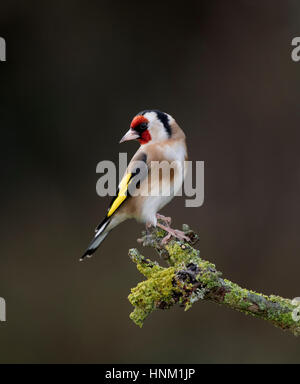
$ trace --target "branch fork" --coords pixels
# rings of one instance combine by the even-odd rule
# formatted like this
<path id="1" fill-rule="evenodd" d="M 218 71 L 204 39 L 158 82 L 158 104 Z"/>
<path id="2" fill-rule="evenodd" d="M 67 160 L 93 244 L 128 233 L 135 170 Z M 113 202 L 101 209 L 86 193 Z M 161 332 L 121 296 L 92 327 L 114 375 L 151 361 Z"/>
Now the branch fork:
<path id="1" fill-rule="evenodd" d="M 162 241 L 166 236 L 166 232 L 162 228 L 156 227 L 147 228 L 139 242 L 144 246 L 154 248 L 159 255 L 169 266 L 164 267 L 155 262 L 145 258 L 137 249 L 129 249 L 129 258 L 136 264 L 138 270 L 144 275 L 146 279 L 133 288 L 128 298 L 135 310 L 129 316 L 138 326 L 142 327 L 146 318 L 156 309 L 168 309 L 177 303 L 188 311 L 196 301 L 207 300 L 230 308 L 268 321 L 279 328 L 290 331 L 295 335 L 300 335 L 300 318 L 294 315 L 298 304 L 291 300 L 272 295 L 268 296 L 244 288 L 222 277 L 222 273 L 217 270 L 214 264 L 200 258 L 200 251 L 194 248 L 195 243 L 199 240 L 198 235 L 190 229 L 188 225 L 183 225 L 183 233 L 189 238 L 190 242 L 179 241 L 171 238 L 168 242 Z"/>

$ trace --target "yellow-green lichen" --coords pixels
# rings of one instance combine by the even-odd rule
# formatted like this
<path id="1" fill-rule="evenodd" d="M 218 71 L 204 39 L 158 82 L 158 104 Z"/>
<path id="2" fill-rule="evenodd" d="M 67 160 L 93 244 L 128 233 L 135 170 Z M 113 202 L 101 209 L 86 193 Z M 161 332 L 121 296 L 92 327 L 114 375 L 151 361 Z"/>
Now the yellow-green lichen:
<path id="1" fill-rule="evenodd" d="M 135 308 L 130 317 L 136 324 L 142 327 L 144 320 L 153 310 L 169 308 L 176 303 L 183 305 L 187 311 L 197 300 L 204 299 L 223 304 L 231 308 L 266 320 L 283 329 L 288 329 L 296 335 L 300 334 L 300 322 L 298 312 L 296 317 L 294 312 L 299 310 L 298 300 L 295 305 L 291 300 L 272 295 L 268 296 L 243 288 L 228 280 L 221 278 L 221 273 L 217 271 L 215 265 L 200 258 L 199 251 L 195 249 L 189 244 L 178 241 L 172 240 L 162 246 L 160 239 L 165 236 L 165 232 L 155 229 L 153 233 L 148 233 L 144 238 L 144 244 L 155 248 L 162 257 L 169 263 L 170 267 L 166 268 L 162 267 L 157 263 L 145 258 L 135 249 L 130 250 L 129 254 L 131 259 L 136 263 L 138 270 L 147 278 L 130 291 L 129 301 Z"/>
<path id="2" fill-rule="evenodd" d="M 250 290 L 244 289 L 233 283 L 228 280 L 223 280 L 226 284 L 228 292 L 224 295 L 224 303 L 230 307 L 251 315 L 258 317 L 262 317 L 276 325 L 284 329 L 290 328 L 296 335 L 300 330 L 300 322 L 296 322 L 293 320 L 292 313 L 293 310 L 291 300 L 272 295 L 268 296 Z"/>
<path id="3" fill-rule="evenodd" d="M 166 308 L 175 303 L 174 302 L 173 295 L 178 289 L 174 283 L 175 270 L 174 267 L 164 268 L 157 268 L 157 266 L 148 268 L 138 264 L 138 269 L 143 271 L 142 273 L 147 276 L 147 280 L 139 283 L 136 287 L 131 290 L 131 293 L 128 298 L 130 302 L 135 308 L 134 312 L 129 316 L 135 323 L 141 327 L 146 317 L 155 309 L 160 306 Z"/>
<path id="4" fill-rule="evenodd" d="M 165 246 L 165 247 L 169 254 L 169 261 L 171 265 L 175 265 L 184 263 L 187 264 L 192 262 L 196 263 L 200 261 L 199 255 L 199 251 L 196 250 L 188 244 L 184 244 L 178 241 L 172 241 Z"/>

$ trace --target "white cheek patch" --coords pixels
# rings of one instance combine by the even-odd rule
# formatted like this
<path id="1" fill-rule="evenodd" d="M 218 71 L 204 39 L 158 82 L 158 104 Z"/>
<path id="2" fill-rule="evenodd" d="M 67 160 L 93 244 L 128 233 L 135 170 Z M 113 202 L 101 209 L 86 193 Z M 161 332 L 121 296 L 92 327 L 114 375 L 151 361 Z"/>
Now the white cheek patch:
<path id="1" fill-rule="evenodd" d="M 151 112 L 147 112 L 144 116 L 149 120 L 149 132 L 152 138 L 151 142 L 158 142 L 167 140 L 169 137 L 168 133 L 163 123 L 158 117 L 156 112 L 152 111 Z M 168 119 L 170 124 L 174 119 L 173 119 L 168 114 Z"/>
<path id="2" fill-rule="evenodd" d="M 156 122 L 152 123 L 149 130 L 153 141 L 157 141 L 157 142 L 166 140 L 167 138 L 168 140 L 168 135 L 163 124 L 159 121 L 154 121 Z"/>

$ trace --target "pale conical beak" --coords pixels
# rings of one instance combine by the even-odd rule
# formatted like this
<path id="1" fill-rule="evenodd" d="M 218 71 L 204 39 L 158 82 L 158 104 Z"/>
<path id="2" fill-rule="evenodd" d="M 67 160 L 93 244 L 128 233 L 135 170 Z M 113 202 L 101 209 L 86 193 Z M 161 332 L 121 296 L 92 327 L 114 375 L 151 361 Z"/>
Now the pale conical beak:
<path id="1" fill-rule="evenodd" d="M 133 140 L 139 138 L 139 135 L 132 130 L 130 129 L 123 137 L 120 141 L 119 143 L 124 143 L 122 142 Z"/>

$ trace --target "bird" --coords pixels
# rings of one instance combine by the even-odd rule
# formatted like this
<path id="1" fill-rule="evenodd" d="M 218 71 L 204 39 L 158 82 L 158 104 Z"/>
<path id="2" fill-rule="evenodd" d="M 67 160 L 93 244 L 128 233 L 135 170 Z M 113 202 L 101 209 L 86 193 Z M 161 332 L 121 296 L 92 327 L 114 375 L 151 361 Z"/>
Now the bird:
<path id="1" fill-rule="evenodd" d="M 188 158 L 186 137 L 183 131 L 172 116 L 167 113 L 155 109 L 143 111 L 134 116 L 127 133 L 121 138 L 120 143 L 132 140 L 137 140 L 140 146 L 130 162 L 120 183 L 116 195 L 111 202 L 104 219 L 96 228 L 94 237 L 80 260 L 91 257 L 112 229 L 124 221 L 132 218 L 139 222 L 146 224 L 146 228 L 158 226 L 168 233 L 163 240 L 165 244 L 172 236 L 183 241 L 189 241 L 188 237 L 182 231 L 170 228 L 171 218 L 163 216 L 158 213 L 163 207 L 171 201 L 181 188 L 186 174 L 186 162 Z M 169 176 L 165 174 L 158 169 L 161 163 L 172 165 Z M 164 186 L 169 193 L 162 193 Z M 133 182 L 138 178 L 135 186 Z M 140 193 L 132 193 L 139 190 Z M 165 225 L 160 222 L 164 221 Z"/>

